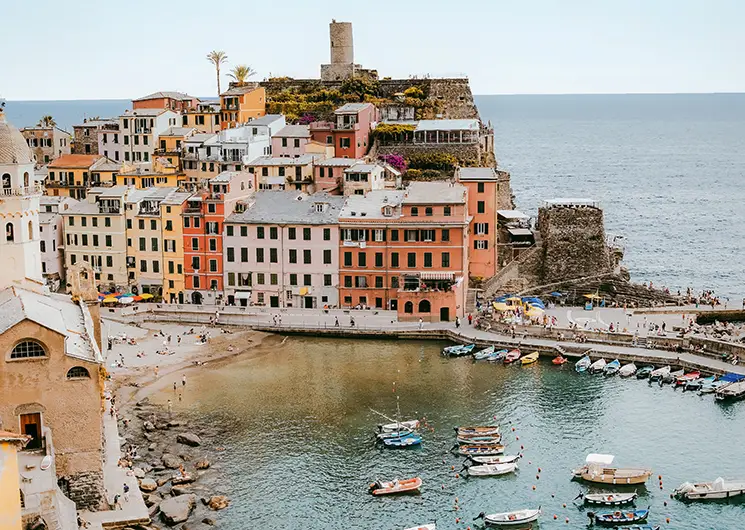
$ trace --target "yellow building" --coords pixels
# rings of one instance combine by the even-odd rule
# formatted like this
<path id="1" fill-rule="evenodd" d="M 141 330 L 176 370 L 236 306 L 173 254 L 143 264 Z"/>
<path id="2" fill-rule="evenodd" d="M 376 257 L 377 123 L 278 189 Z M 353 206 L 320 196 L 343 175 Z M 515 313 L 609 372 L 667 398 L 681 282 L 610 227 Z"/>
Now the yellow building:
<path id="1" fill-rule="evenodd" d="M 68 154 L 59 157 L 48 165 L 48 177 L 45 183 L 48 195 L 59 196 L 68 196 L 79 200 L 85 198 L 88 190 L 93 187 L 100 186 L 113 185 L 119 165 L 115 162 L 102 155 Z"/>
<path id="2" fill-rule="evenodd" d="M 186 127 L 171 127 L 159 136 L 159 146 L 154 150 L 154 156 L 168 160 L 169 164 L 177 166 L 180 170 L 183 167 L 181 161 L 181 155 L 184 149 L 184 142 L 198 131 L 194 128 Z"/>
<path id="3" fill-rule="evenodd" d="M 163 244 L 163 299 L 170 303 L 184 303 L 185 293 L 185 284 L 183 267 L 184 257 L 182 212 L 186 204 L 186 200 L 193 194 L 188 192 L 176 191 L 167 196 L 161 204 L 160 209 Z"/>
<path id="4" fill-rule="evenodd" d="M 17 451 L 25 446 L 31 437 L 0 430 L 0 528 L 10 530 L 22 530 L 22 508 L 19 469 Z"/>
<path id="5" fill-rule="evenodd" d="M 182 111 L 182 127 L 194 128 L 201 133 L 215 133 L 220 131 L 220 119 L 221 111 L 219 102 L 201 102 L 194 108 L 190 108 Z"/>
<path id="6" fill-rule="evenodd" d="M 178 160 L 176 164 L 172 163 L 166 158 L 162 157 L 158 157 L 152 163 L 132 164 L 124 164 L 116 179 L 118 185 L 131 186 L 137 189 L 146 189 L 152 187 L 177 187 L 185 180 L 185 176 L 179 169 Z"/>
<path id="7" fill-rule="evenodd" d="M 249 83 L 242 86 L 234 86 L 220 95 L 221 101 L 221 129 L 233 128 L 241 124 L 245 124 L 251 120 L 266 115 L 266 96 L 265 89 L 259 86 L 255 83 Z"/>
<path id="8" fill-rule="evenodd" d="M 307 154 L 297 157 L 280 157 L 262 156 L 255 159 L 246 166 L 249 172 L 253 174 L 257 190 L 292 190 L 310 193 L 315 192 L 313 169 L 316 161 L 324 160 L 322 155 L 314 155 Z"/>

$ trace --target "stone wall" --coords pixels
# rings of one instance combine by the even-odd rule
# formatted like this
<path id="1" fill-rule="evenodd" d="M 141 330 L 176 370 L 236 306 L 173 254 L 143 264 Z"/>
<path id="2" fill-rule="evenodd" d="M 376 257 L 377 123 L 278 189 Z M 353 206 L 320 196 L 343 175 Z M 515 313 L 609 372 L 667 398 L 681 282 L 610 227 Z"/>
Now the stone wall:
<path id="1" fill-rule="evenodd" d="M 497 170 L 498 181 L 497 190 L 498 197 L 497 200 L 497 206 L 499 210 L 509 210 L 514 209 L 514 196 L 511 187 L 511 176 L 509 172 L 501 170 Z"/>
<path id="2" fill-rule="evenodd" d="M 481 165 L 481 162 L 483 153 L 478 143 L 474 144 L 399 144 L 377 145 L 377 155 L 392 154 L 399 154 L 407 158 L 413 155 L 419 155 L 433 153 L 440 153 L 449 154 L 454 156 L 465 165 L 474 166 Z"/>
<path id="3" fill-rule="evenodd" d="M 97 127 L 74 126 L 73 131 L 74 133 L 72 151 L 73 154 L 98 154 L 98 137 L 99 131 Z M 87 130 L 88 135 L 84 134 Z M 88 150 L 86 150 L 86 146 L 88 146 Z"/>
<path id="4" fill-rule="evenodd" d="M 62 478 L 67 481 L 67 496 L 75 503 L 78 510 L 86 510 L 95 511 L 108 508 L 105 504 L 105 493 L 103 475 L 101 472 L 86 472 Z"/>

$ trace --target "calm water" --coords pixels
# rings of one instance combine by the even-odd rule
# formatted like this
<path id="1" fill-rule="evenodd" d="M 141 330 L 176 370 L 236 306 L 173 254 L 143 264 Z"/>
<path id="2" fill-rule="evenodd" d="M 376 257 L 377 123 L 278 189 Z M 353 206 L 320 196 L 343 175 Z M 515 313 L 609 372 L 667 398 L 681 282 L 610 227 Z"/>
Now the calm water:
<path id="1" fill-rule="evenodd" d="M 496 152 L 500 165 L 512 172 L 512 184 L 518 207 L 534 216 L 542 200 L 559 197 L 589 197 L 603 202 L 608 231 L 626 237 L 626 263 L 635 281 L 649 281 L 676 289 L 690 287 L 711 289 L 732 299 L 735 305 L 745 294 L 745 274 L 741 265 L 745 259 L 745 185 L 745 94 L 713 95 L 507 96 L 476 96 L 482 118 L 494 124 Z M 51 114 L 64 129 L 88 116 L 115 116 L 131 104 L 125 100 L 92 101 L 8 102 L 7 110 L 11 121 L 19 127 L 36 123 L 43 114 Z"/>
<path id="2" fill-rule="evenodd" d="M 637 506 L 653 508 L 652 523 L 663 523 L 667 516 L 676 530 L 731 530 L 744 528 L 745 504 L 686 505 L 669 499 L 668 494 L 684 480 L 745 477 L 742 441 L 745 437 L 745 402 L 722 407 L 711 398 L 650 385 L 645 382 L 578 375 L 570 368 L 541 364 L 530 367 L 508 367 L 440 357 L 438 343 L 329 340 L 290 338 L 286 343 L 255 359 L 239 361 L 191 377 L 181 407 L 193 421 L 213 426 L 212 442 L 225 448 L 219 468 L 227 477 L 220 488 L 233 499 L 231 506 L 219 515 L 221 529 L 260 528 L 348 528 L 378 530 L 399 529 L 437 519 L 439 530 L 465 529 L 477 513 L 543 506 L 540 528 L 586 528 L 586 515 L 571 504 L 572 497 L 588 487 L 570 481 L 570 472 L 589 452 L 611 452 L 620 466 L 650 466 L 655 473 Z M 525 447 L 517 476 L 457 479 L 450 466 L 460 469 L 462 459 L 447 452 L 453 441 L 453 425 L 496 422 L 503 424 L 511 454 Z M 386 450 L 373 446 L 371 434 L 379 419 L 369 408 L 394 413 L 396 393 L 400 396 L 402 412 L 407 417 L 425 417 L 435 430 L 426 432 L 420 449 Z M 367 493 L 367 485 L 376 479 L 421 476 L 424 482 L 421 496 L 374 498 Z M 657 486 L 657 474 L 663 475 L 664 492 Z M 456 496 L 462 509 L 453 511 Z"/>

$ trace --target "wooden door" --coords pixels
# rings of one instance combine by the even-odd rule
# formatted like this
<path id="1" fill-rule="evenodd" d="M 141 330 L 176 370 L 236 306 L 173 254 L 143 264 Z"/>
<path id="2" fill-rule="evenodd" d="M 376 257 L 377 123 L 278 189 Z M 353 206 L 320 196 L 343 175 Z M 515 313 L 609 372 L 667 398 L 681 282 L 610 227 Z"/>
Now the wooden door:
<path id="1" fill-rule="evenodd" d="M 31 436 L 32 438 L 26 446 L 26 449 L 38 449 L 42 447 L 42 436 L 41 413 L 30 413 L 20 415 L 21 433 Z"/>

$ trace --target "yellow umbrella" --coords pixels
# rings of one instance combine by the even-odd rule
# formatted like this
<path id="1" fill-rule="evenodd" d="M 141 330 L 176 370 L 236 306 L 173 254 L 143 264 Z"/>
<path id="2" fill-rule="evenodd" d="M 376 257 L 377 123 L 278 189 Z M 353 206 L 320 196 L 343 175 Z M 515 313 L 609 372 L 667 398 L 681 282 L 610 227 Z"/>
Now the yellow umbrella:
<path id="1" fill-rule="evenodd" d="M 531 307 L 526 313 L 527 316 L 531 317 L 535 317 L 542 316 L 544 312 L 542 309 L 535 307 Z"/>
<path id="2" fill-rule="evenodd" d="M 508 305 L 504 303 L 499 302 L 501 303 L 494 302 L 493 304 L 493 308 L 498 311 L 505 311 L 509 309 Z"/>
<path id="3" fill-rule="evenodd" d="M 601 299 L 602 297 L 596 294 L 586 294 L 585 297 L 589 299 Z"/>
<path id="4" fill-rule="evenodd" d="M 104 297 L 103 303 L 117 303 L 118 301 L 118 299 L 114 297 L 110 296 L 105 298 Z"/>
<path id="5" fill-rule="evenodd" d="M 147 293 L 142 293 L 144 294 L 140 295 L 141 299 L 146 300 L 154 298 L 155 297 L 151 294 Z"/>

